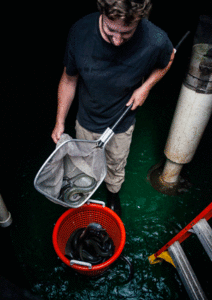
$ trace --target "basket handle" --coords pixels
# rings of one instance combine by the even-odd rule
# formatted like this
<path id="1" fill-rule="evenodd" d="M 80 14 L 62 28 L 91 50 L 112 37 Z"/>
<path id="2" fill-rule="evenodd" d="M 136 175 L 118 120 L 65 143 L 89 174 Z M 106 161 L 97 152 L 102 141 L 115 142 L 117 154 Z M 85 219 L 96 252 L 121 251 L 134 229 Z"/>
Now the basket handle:
<path id="1" fill-rule="evenodd" d="M 90 199 L 87 201 L 87 205 L 88 204 L 92 203 L 102 205 L 104 208 L 105 206 L 105 202 L 97 200 Z"/>
<path id="2" fill-rule="evenodd" d="M 92 269 L 92 264 L 90 263 L 85 262 L 76 260 L 71 260 L 70 263 L 71 267 L 74 263 L 75 264 L 83 266 L 86 266 L 90 269 Z"/>

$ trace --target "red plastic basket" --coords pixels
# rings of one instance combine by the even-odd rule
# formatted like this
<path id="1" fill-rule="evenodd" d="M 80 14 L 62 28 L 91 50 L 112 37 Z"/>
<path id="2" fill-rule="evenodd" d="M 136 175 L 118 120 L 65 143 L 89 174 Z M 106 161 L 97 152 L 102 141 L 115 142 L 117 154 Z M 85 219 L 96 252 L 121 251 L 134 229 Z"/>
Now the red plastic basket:
<path id="1" fill-rule="evenodd" d="M 123 223 L 119 217 L 110 209 L 99 204 L 86 204 L 76 209 L 70 209 L 63 214 L 58 220 L 55 225 L 53 232 L 53 245 L 56 252 L 60 259 L 67 265 L 71 267 L 80 273 L 85 275 L 92 276 L 96 276 L 102 274 L 120 255 L 124 247 L 126 239 L 126 234 L 125 229 Z M 90 269 L 88 266 L 83 266 L 76 263 L 72 264 L 72 263 L 69 259 L 65 257 L 65 250 L 66 244 L 70 236 L 76 229 L 89 226 L 87 225 L 94 222 L 99 223 L 107 232 L 110 237 L 113 241 L 115 248 L 113 256 L 105 262 L 97 265 L 93 265 Z"/>

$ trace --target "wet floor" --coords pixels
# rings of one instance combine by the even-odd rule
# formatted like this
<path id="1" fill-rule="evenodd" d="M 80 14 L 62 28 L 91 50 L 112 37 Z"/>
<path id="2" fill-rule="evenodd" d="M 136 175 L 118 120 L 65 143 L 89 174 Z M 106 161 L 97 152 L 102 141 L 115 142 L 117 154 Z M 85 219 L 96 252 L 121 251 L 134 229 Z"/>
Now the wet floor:
<path id="1" fill-rule="evenodd" d="M 10 197 L 7 202 L 14 221 L 10 229 L 10 234 L 15 257 L 18 261 L 28 285 L 29 290 L 43 299 L 76 299 L 92 300 L 107 299 L 142 299 L 146 300 L 161 299 L 189 299 L 174 267 L 165 262 L 154 265 L 149 264 L 148 257 L 159 249 L 184 227 L 211 202 L 211 169 L 212 161 L 210 153 L 211 143 L 211 124 L 209 123 L 199 147 L 192 162 L 184 167 L 193 185 L 188 192 L 178 196 L 170 196 L 164 195 L 154 190 L 147 179 L 148 169 L 164 158 L 163 152 L 177 99 L 178 91 L 162 91 L 155 87 L 145 105 L 139 110 L 133 140 L 126 170 L 126 180 L 121 190 L 120 195 L 123 213 L 122 219 L 126 230 L 126 242 L 123 254 L 134 264 L 134 278 L 128 283 L 129 266 L 119 258 L 108 271 L 98 278 L 88 278 L 76 273 L 62 262 L 57 256 L 52 245 L 52 234 L 55 223 L 66 209 L 51 202 L 33 188 L 33 180 L 38 170 L 54 149 L 54 145 L 49 139 L 38 147 L 39 151 L 27 153 L 19 163 L 13 182 L 13 187 L 9 192 Z M 210 261 L 196 238 L 192 236 L 185 241 L 182 245 L 201 284 L 208 297 L 212 296 L 211 285 L 211 279 L 206 275 L 209 268 Z M 106 195 L 104 184 L 103 183 L 92 198 L 105 201 Z M 74 128 L 71 122 L 67 133 L 74 135 Z"/>

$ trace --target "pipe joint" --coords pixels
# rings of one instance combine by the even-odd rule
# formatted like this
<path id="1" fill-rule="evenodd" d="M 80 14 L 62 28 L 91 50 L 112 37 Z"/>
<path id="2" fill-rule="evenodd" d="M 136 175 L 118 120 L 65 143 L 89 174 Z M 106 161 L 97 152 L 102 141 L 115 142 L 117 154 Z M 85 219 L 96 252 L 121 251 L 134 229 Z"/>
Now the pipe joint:
<path id="1" fill-rule="evenodd" d="M 210 44 L 197 44 L 193 46 L 193 47 L 190 64 L 185 78 L 184 83 L 186 87 L 193 90 L 198 93 L 205 94 L 212 94 L 212 45 Z"/>

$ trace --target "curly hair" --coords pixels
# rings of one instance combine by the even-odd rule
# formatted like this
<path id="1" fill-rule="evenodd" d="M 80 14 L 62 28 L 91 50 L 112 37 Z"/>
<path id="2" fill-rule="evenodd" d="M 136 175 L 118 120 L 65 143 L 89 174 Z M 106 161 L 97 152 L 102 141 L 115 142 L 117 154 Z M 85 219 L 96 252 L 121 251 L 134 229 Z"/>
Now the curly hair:
<path id="1" fill-rule="evenodd" d="M 143 18 L 148 18 L 151 8 L 152 7 L 151 0 L 97 0 L 97 6 L 100 13 L 105 15 L 110 19 L 114 21 L 114 20 L 121 19 L 126 24 L 124 25 L 129 25 L 135 21 L 137 21 Z"/>

